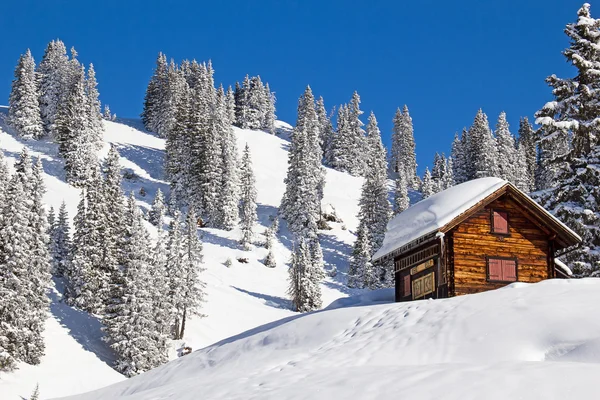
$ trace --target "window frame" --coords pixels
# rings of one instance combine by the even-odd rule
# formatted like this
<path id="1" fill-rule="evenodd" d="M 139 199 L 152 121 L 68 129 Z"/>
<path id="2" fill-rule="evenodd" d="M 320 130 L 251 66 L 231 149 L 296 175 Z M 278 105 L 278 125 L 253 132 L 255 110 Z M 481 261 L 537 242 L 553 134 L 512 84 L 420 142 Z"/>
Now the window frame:
<path id="1" fill-rule="evenodd" d="M 518 259 L 515 257 L 510 257 L 490 256 L 486 256 L 486 281 L 490 283 L 511 283 L 519 281 L 518 263 Z M 489 263 L 490 259 L 499 260 L 509 260 L 514 261 L 515 265 L 515 281 L 509 280 L 510 281 L 500 280 L 491 280 L 490 277 Z"/>
<path id="2" fill-rule="evenodd" d="M 510 231 L 510 224 L 509 213 L 507 210 L 503 209 L 496 208 L 492 208 L 491 210 L 490 208 L 490 216 L 491 234 L 498 236 L 506 237 L 510 237 L 511 236 Z M 494 219 L 494 213 L 503 213 L 506 215 L 507 231 L 506 233 L 499 232 L 495 232 Z"/>

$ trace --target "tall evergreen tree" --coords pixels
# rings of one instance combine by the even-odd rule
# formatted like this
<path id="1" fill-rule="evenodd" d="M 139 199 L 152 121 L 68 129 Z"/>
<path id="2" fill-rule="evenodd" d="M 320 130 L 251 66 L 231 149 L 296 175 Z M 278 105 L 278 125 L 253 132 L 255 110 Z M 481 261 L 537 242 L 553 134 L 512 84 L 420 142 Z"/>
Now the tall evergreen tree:
<path id="1" fill-rule="evenodd" d="M 333 137 L 333 127 L 330 119 L 328 115 L 325 107 L 323 98 L 320 96 L 316 103 L 316 109 L 317 117 L 319 122 L 320 142 L 322 152 L 324 156 L 327 153 L 332 141 Z M 329 164 L 328 159 L 325 163 Z M 328 157 L 323 157 L 326 159 Z"/>
<path id="2" fill-rule="evenodd" d="M 164 218 L 166 211 L 166 206 L 164 197 L 162 191 L 158 188 L 156 194 L 156 195 L 153 201 L 151 209 L 149 212 L 149 222 L 161 229 L 163 228 L 159 224 L 161 221 L 164 222 Z"/>
<path id="3" fill-rule="evenodd" d="M 495 140 L 490 129 L 487 117 L 480 108 L 473 122 L 473 125 L 469 128 L 468 135 L 468 180 L 486 177 L 493 177 L 498 176 L 498 167 L 496 145 Z"/>
<path id="4" fill-rule="evenodd" d="M 41 118 L 45 132 L 53 138 L 57 137 L 55 121 L 59 112 L 61 103 L 70 92 L 69 82 L 67 78 L 69 62 L 65 46 L 62 41 L 56 40 L 49 43 L 46 49 L 37 71 L 39 75 L 40 82 L 39 91 L 39 99 Z"/>
<path id="5" fill-rule="evenodd" d="M 250 79 L 247 74 L 241 85 L 236 82 L 234 95 L 235 103 L 235 111 L 236 121 L 235 125 L 242 129 L 249 129 L 249 101 Z"/>
<path id="6" fill-rule="evenodd" d="M 497 162 L 498 177 L 515 184 L 520 177 L 517 174 L 517 164 L 518 160 L 517 155 L 517 151 L 514 137 L 509 129 L 509 125 L 506 119 L 506 115 L 503 111 L 499 116 L 495 131 L 497 151 L 498 157 Z"/>
<path id="7" fill-rule="evenodd" d="M 521 157 L 524 157 L 526 168 L 526 172 L 523 189 L 528 193 L 533 191 L 535 188 L 535 174 L 537 162 L 537 143 L 536 145 L 537 136 L 532 126 L 529 122 L 527 117 L 520 118 L 518 146 L 521 153 Z"/>
<path id="8" fill-rule="evenodd" d="M 253 229 L 257 219 L 256 207 L 256 192 L 254 172 L 253 173 L 250 151 L 248 144 L 246 145 L 242 159 L 240 178 L 241 187 L 240 206 L 240 221 L 242 232 L 241 245 L 247 250 L 252 242 L 253 240 Z"/>
<path id="9" fill-rule="evenodd" d="M 392 136 L 392 167 L 397 173 L 400 168 L 404 169 L 404 174 L 407 181 L 413 188 L 417 188 L 418 184 L 417 170 L 413 124 L 408 108 L 405 104 L 402 112 L 398 109 L 393 120 L 394 126 Z"/>
<path id="10" fill-rule="evenodd" d="M 9 109 L 8 122 L 20 136 L 27 139 L 38 138 L 42 137 L 44 133 L 40 111 L 38 85 L 35 69 L 35 63 L 33 58 L 29 49 L 26 53 L 19 58 L 18 64 L 15 70 L 11 93 L 9 99 Z"/>
<path id="11" fill-rule="evenodd" d="M 376 268 L 371 261 L 373 251 L 370 245 L 369 234 L 369 230 L 368 226 L 364 224 L 360 224 L 357 233 L 357 238 L 355 242 L 351 258 L 348 274 L 348 286 L 356 288 L 364 288 L 375 289 L 380 287 L 381 282 Z"/>
<path id="12" fill-rule="evenodd" d="M 233 229 L 237 223 L 239 215 L 239 192 L 238 159 L 238 153 L 235 135 L 227 117 L 227 123 L 221 125 L 222 129 L 220 149 L 221 147 L 221 157 L 220 161 L 222 174 L 220 182 L 220 188 L 217 201 L 217 226 L 226 229 Z M 225 113 L 227 105 L 218 102 L 221 114 Z"/>
<path id="13" fill-rule="evenodd" d="M 408 185 L 404 176 L 404 171 L 400 170 L 398 173 L 398 176 L 395 181 L 394 201 L 393 210 L 394 215 L 398 214 L 402 212 L 407 209 L 410 205 L 410 201 L 408 195 Z"/>
<path id="14" fill-rule="evenodd" d="M 181 225 L 181 215 L 179 211 L 175 209 L 174 214 L 169 226 L 168 235 L 166 266 L 168 277 L 169 292 L 168 293 L 168 301 L 172 308 L 172 337 L 179 340 L 181 321 L 180 310 L 185 299 L 183 299 L 183 288 L 185 276 L 183 257 L 184 257 L 184 244 L 183 233 Z"/>
<path id="15" fill-rule="evenodd" d="M 428 168 L 427 166 L 423 177 L 421 191 L 424 200 L 425 199 L 429 197 L 434 194 L 435 194 L 434 185 L 432 178 L 432 176 Z"/>
<path id="16" fill-rule="evenodd" d="M 52 230 L 51 241 L 52 270 L 55 276 L 59 277 L 63 277 L 68 267 L 69 258 L 71 253 L 71 249 L 70 228 L 68 219 L 68 215 L 65 202 L 63 201 L 59 210 L 58 217 Z"/>
<path id="17" fill-rule="evenodd" d="M 300 237 L 295 245 L 291 261 L 289 272 L 289 285 L 288 294 L 290 295 L 295 310 L 299 312 L 309 312 L 321 308 L 322 304 L 321 291 L 319 283 L 323 276 L 322 270 L 315 266 L 310 249 L 304 238 Z"/>
<path id="18" fill-rule="evenodd" d="M 275 134 L 275 126 L 276 116 L 275 112 L 276 110 L 275 105 L 276 99 L 275 94 L 271 92 L 270 88 L 267 82 L 264 89 L 265 101 L 265 105 L 266 103 L 262 127 L 262 129 L 271 134 Z"/>
<path id="19" fill-rule="evenodd" d="M 463 145 L 463 142 L 457 133 L 456 133 L 452 144 L 451 157 L 453 161 L 454 173 L 454 178 L 456 183 L 459 184 L 465 182 L 467 179 L 467 167 L 465 157 L 465 149 Z M 463 130 L 463 135 L 466 135 L 466 130 Z"/>
<path id="20" fill-rule="evenodd" d="M 90 64 L 88 71 L 88 76 L 85 83 L 85 90 L 86 94 L 88 111 L 89 137 L 93 143 L 96 150 L 100 150 L 103 145 L 103 136 L 104 130 L 103 117 L 101 111 L 101 103 L 99 99 L 99 93 L 97 87 L 96 75 L 93 64 Z"/>
<path id="21" fill-rule="evenodd" d="M 590 6 L 587 2 L 579 9 L 577 22 L 568 24 L 565 31 L 570 40 L 570 46 L 562 52 L 567 61 L 577 69 L 576 77 L 563 79 L 552 75 L 545 80 L 552 89 L 554 101 L 548 102 L 536 115 L 536 123 L 541 124 L 540 165 L 546 172 L 544 179 L 540 179 L 540 188 L 549 189 L 538 193 L 535 199 L 562 221 L 577 232 L 583 239 L 582 245 L 565 255 L 564 259 L 572 268 L 575 274 L 581 276 L 600 276 L 600 193 L 597 186 L 600 181 L 600 148 L 597 135 L 600 121 L 600 82 L 597 78 L 600 73 L 600 54 L 597 50 L 600 46 L 600 20 L 592 18 L 590 12 Z M 555 172 L 554 176 L 549 176 L 548 171 Z"/>
<path id="22" fill-rule="evenodd" d="M 156 66 L 147 88 L 144 103 L 143 111 L 141 115 L 145 127 L 148 131 L 157 132 L 158 126 L 159 110 L 164 107 L 167 99 L 167 77 L 168 65 L 166 56 L 162 53 L 159 53 L 156 63 Z"/>

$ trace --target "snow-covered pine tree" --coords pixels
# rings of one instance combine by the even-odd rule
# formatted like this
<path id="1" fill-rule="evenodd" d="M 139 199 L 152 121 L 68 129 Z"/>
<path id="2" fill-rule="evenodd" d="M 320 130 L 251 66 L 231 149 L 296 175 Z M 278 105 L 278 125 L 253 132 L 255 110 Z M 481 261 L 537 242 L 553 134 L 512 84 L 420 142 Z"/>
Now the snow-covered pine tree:
<path id="1" fill-rule="evenodd" d="M 333 138 L 333 127 L 330 119 L 327 113 L 324 103 L 323 97 L 319 97 L 316 103 L 316 109 L 317 117 L 319 122 L 320 142 L 322 152 L 324 156 L 327 152 L 330 146 L 331 142 Z M 324 157 L 326 165 L 329 161 Z"/>
<path id="2" fill-rule="evenodd" d="M 467 166 L 465 160 L 465 150 L 461 139 L 456 132 L 452 145 L 451 154 L 451 158 L 453 161 L 454 179 L 457 185 L 466 181 L 467 181 Z M 464 136 L 467 130 L 463 130 L 463 134 Z"/>
<path id="3" fill-rule="evenodd" d="M 87 74 L 88 75 L 85 84 L 85 88 L 89 117 L 88 115 L 89 132 L 88 134 L 93 143 L 96 150 L 100 150 L 103 145 L 103 141 L 104 125 L 102 120 L 101 105 L 99 98 L 99 93 L 97 87 L 96 75 L 93 64 L 90 64 Z"/>
<path id="4" fill-rule="evenodd" d="M 9 107 L 8 122 L 18 135 L 26 139 L 37 139 L 43 136 L 44 132 L 40 111 L 38 85 L 35 69 L 35 63 L 33 58 L 29 49 L 20 57 L 14 73 L 15 78 L 12 83 L 12 87 L 9 99 Z"/>
<path id="5" fill-rule="evenodd" d="M 31 192 L 28 197 L 32 199 L 29 210 L 29 231 L 31 236 L 28 240 L 31 256 L 28 266 L 28 282 L 31 292 L 31 296 L 28 300 L 32 309 L 27 315 L 28 322 L 27 326 L 31 332 L 31 336 L 26 345 L 28 363 L 38 364 L 44 352 L 45 346 L 42 335 L 45 325 L 49 303 L 47 292 L 50 279 L 51 263 L 49 251 L 49 243 L 47 217 L 43 204 L 43 197 L 45 190 L 43 179 L 43 166 L 39 157 L 33 169 L 31 180 Z"/>
<path id="6" fill-rule="evenodd" d="M 232 86 L 229 86 L 226 93 L 226 106 L 228 121 L 229 125 L 235 125 L 236 121 L 235 110 L 235 95 L 231 87 Z"/>
<path id="7" fill-rule="evenodd" d="M 262 125 L 262 129 L 268 133 L 275 134 L 275 126 L 276 116 L 275 112 L 276 110 L 275 106 L 276 100 L 275 94 L 271 91 L 268 83 L 266 83 L 264 88 L 265 102 L 266 106 Z"/>
<path id="8" fill-rule="evenodd" d="M 433 168 L 431 172 L 432 186 L 433 193 L 437 193 L 445 189 L 444 186 L 444 181 L 446 173 L 447 162 L 444 155 L 436 152 L 434 156 Z"/>
<path id="9" fill-rule="evenodd" d="M 322 304 L 320 284 L 319 283 L 322 278 L 322 270 L 315 269 L 314 259 L 314 255 L 311 254 L 310 247 L 306 242 L 302 236 L 297 241 L 294 248 L 289 271 L 289 284 L 288 294 L 290 295 L 295 311 L 302 312 L 309 312 L 321 308 Z"/>
<path id="10" fill-rule="evenodd" d="M 445 174 L 442 183 L 443 190 L 450 188 L 450 187 L 455 185 L 454 170 L 454 162 L 452 157 L 448 157 L 446 160 Z"/>
<path id="11" fill-rule="evenodd" d="M 223 153 L 222 144 L 229 128 L 228 119 L 226 114 L 224 90 L 220 86 L 213 104 L 207 104 L 206 111 L 211 113 L 208 128 L 204 133 L 204 145 L 202 151 L 201 185 L 202 201 L 204 214 L 207 226 L 220 227 L 220 204 L 223 181 L 225 171 L 223 171 Z"/>
<path id="12" fill-rule="evenodd" d="M 119 284 L 111 289 L 112 297 L 103 320 L 106 340 L 116 354 L 115 369 L 126 376 L 130 377 L 146 371 L 158 365 L 155 359 L 161 352 L 156 346 L 154 339 L 156 326 L 153 319 L 152 294 L 148 288 L 148 283 L 153 279 L 150 275 L 151 251 L 149 236 L 143 225 L 143 220 L 132 193 L 128 201 L 124 222 L 126 239 L 123 243 L 123 261 L 122 270 L 114 271 L 118 276 Z M 160 359 L 164 360 L 162 353 Z"/>
<path id="13" fill-rule="evenodd" d="M 250 129 L 261 129 L 264 119 L 267 107 L 266 101 L 265 90 L 264 86 L 259 75 L 254 77 L 250 78 L 250 84 L 247 93 L 248 93 L 247 102 L 247 111 L 246 115 L 247 121 L 247 127 Z"/>
<path id="14" fill-rule="evenodd" d="M 495 134 L 496 136 L 496 146 L 498 155 L 497 164 L 498 177 L 515 184 L 518 178 L 516 169 L 517 165 L 517 161 L 516 146 L 514 137 L 510 131 L 505 112 L 501 112 L 497 121 Z"/>
<path id="15" fill-rule="evenodd" d="M 190 208 L 187 215 L 186 222 L 183 234 L 183 260 L 181 280 L 179 289 L 179 301 L 174 304 L 180 323 L 180 328 L 177 335 L 177 339 L 182 339 L 185 332 L 185 327 L 187 319 L 193 316 L 205 317 L 200 311 L 202 303 L 205 302 L 205 283 L 201 281 L 199 275 L 204 269 L 201 264 L 203 263 L 202 244 L 197 232 L 197 227 L 196 214 L 194 209 Z"/>
<path id="16" fill-rule="evenodd" d="M 348 119 L 349 137 L 350 141 L 348 149 L 351 162 L 349 172 L 356 176 L 363 175 L 365 171 L 365 157 L 367 157 L 364 151 L 366 142 L 365 137 L 365 130 L 361 127 L 365 125 L 360 121 L 360 116 L 364 113 L 360 108 L 360 97 L 356 90 L 353 94 L 348 110 Z"/>
<path id="17" fill-rule="evenodd" d="M 68 219 L 68 215 L 65 202 L 63 201 L 60 206 L 59 213 L 52 231 L 51 239 L 51 250 L 52 268 L 53 274 L 57 277 L 63 277 L 68 267 L 68 264 L 71 253 L 71 249 L 70 228 Z"/>
<path id="18" fill-rule="evenodd" d="M 373 251 L 372 250 L 369 239 L 370 233 L 367 225 L 362 222 L 357 230 L 357 238 L 353 248 L 348 275 L 348 286 L 355 288 L 364 288 L 375 289 L 381 287 L 381 278 L 377 267 L 371 261 Z"/>
<path id="19" fill-rule="evenodd" d="M 159 226 L 159 222 L 162 221 L 164 222 L 164 217 L 166 213 L 166 208 L 164 196 L 160 188 L 157 191 L 150 210 L 148 214 L 149 222 L 160 229 L 162 229 L 162 226 Z"/>
<path id="20" fill-rule="evenodd" d="M 351 163 L 350 154 L 348 150 L 350 139 L 349 140 L 348 117 L 348 109 L 347 105 L 341 105 L 338 110 L 336 125 L 336 130 L 332 135 L 326 155 L 326 164 L 337 171 L 349 172 Z"/>
<path id="21" fill-rule="evenodd" d="M 404 171 L 400 170 L 396 179 L 395 182 L 394 198 L 393 211 L 394 215 L 398 214 L 407 209 L 410 205 L 410 201 L 408 195 L 408 185 L 404 176 Z"/>
<path id="22" fill-rule="evenodd" d="M 238 82 L 236 82 L 234 95 L 235 103 L 235 113 L 236 121 L 235 125 L 242 129 L 247 129 L 249 126 L 248 116 L 249 112 L 249 103 L 248 105 L 249 100 L 250 80 L 247 74 L 241 86 Z"/>
<path id="23" fill-rule="evenodd" d="M 110 108 L 108 104 L 105 104 L 104 107 L 102 116 L 104 120 L 113 121 L 113 116 L 111 112 Z"/>
<path id="24" fill-rule="evenodd" d="M 577 22 L 568 24 L 565 31 L 570 40 L 570 46 L 562 52 L 568 62 L 577 69 L 576 77 L 563 79 L 552 75 L 545 80 L 552 89 L 554 101 L 548 102 L 536 115 L 536 123 L 541 124 L 540 166 L 547 171 L 556 172 L 555 177 L 548 176 L 540 183 L 540 187 L 547 190 L 542 191 L 536 196 L 536 200 L 563 222 L 576 231 L 583 239 L 582 245 L 563 256 L 577 276 L 600 276 L 600 193 L 598 189 L 600 180 L 600 150 L 597 133 L 600 126 L 600 81 L 597 77 L 600 73 L 600 54 L 597 50 L 600 46 L 600 20 L 591 17 L 589 4 L 585 3 L 579 10 Z M 570 147 L 568 138 L 572 138 L 572 143 Z"/>
<path id="25" fill-rule="evenodd" d="M 242 158 L 240 174 L 240 208 L 239 212 L 242 237 L 240 242 L 244 249 L 248 250 L 250 245 L 253 241 L 253 235 L 254 225 L 257 219 L 256 192 L 255 180 L 249 146 L 246 144 Z"/>
<path id="26" fill-rule="evenodd" d="M 172 324 L 171 329 L 173 339 L 179 339 L 180 328 L 181 324 L 181 317 L 177 308 L 181 308 L 184 301 L 183 296 L 184 291 L 183 288 L 185 276 L 184 273 L 184 264 L 183 260 L 184 254 L 184 244 L 183 233 L 181 225 L 181 215 L 179 210 L 175 210 L 171 221 L 169 225 L 168 236 L 166 265 L 166 269 L 168 276 L 169 293 L 168 297 L 173 313 L 171 321 Z"/>
<path id="27" fill-rule="evenodd" d="M 30 400 L 39 400 L 39 384 L 36 384 L 36 385 L 32 394 L 29 399 Z"/>
<path id="28" fill-rule="evenodd" d="M 2 303 L 0 307 L 0 346 L 14 359 L 32 363 L 39 362 L 39 359 L 30 359 L 28 352 L 28 340 L 34 340 L 33 333 L 28 324 L 32 313 L 36 313 L 34 302 L 35 297 L 30 279 L 30 264 L 32 260 L 32 250 L 30 244 L 32 237 L 32 232 L 29 226 L 30 207 L 29 198 L 30 192 L 24 190 L 22 181 L 16 173 L 10 180 L 8 188 L 6 201 L 3 206 L 3 215 L 2 226 L 0 230 L 0 247 L 2 251 L 0 274 L 0 292 L 2 296 Z"/>
<path id="29" fill-rule="evenodd" d="M 230 230 L 236 226 L 239 215 L 239 180 L 238 171 L 239 167 L 238 160 L 238 154 L 235 134 L 229 121 L 229 116 L 226 123 L 220 125 L 223 130 L 221 134 L 221 160 L 220 158 L 221 165 L 220 169 L 222 172 L 220 183 L 221 185 L 217 201 L 217 224 L 220 228 Z M 220 115 L 225 115 L 227 105 L 217 101 Z M 222 96 L 222 87 L 219 92 Z"/>
<path id="30" fill-rule="evenodd" d="M 385 265 L 380 263 L 374 265 L 370 263 L 366 264 L 359 260 L 364 256 L 366 250 L 373 252 L 380 248 L 383 242 L 388 221 L 391 215 L 391 206 L 388 199 L 386 153 L 382 143 L 380 133 L 375 115 L 371 112 L 367 129 L 368 152 L 366 152 L 368 157 L 365 161 L 366 168 L 364 181 L 359 202 L 360 207 L 358 216 L 359 224 L 362 228 L 362 233 L 367 235 L 367 247 L 360 243 L 358 237 L 354 247 L 354 264 L 373 269 L 368 271 L 358 271 L 359 276 L 364 278 L 362 282 L 356 282 L 360 287 L 366 286 L 370 288 L 379 287 L 385 274 Z M 373 254 L 369 253 L 369 258 Z"/>
<path id="31" fill-rule="evenodd" d="M 191 90 L 181 75 L 180 78 L 180 87 L 181 91 L 177 99 L 174 129 L 168 133 L 166 137 L 165 150 L 166 155 L 165 166 L 165 174 L 170 183 L 170 197 L 172 202 L 178 206 L 180 206 L 187 202 L 190 185 L 191 152 L 190 148 L 191 144 L 191 131 L 192 117 Z"/>
<path id="32" fill-rule="evenodd" d="M 423 199 L 425 199 L 436 193 L 434 192 L 433 181 L 432 176 L 427 166 L 424 174 L 423 181 L 422 179 L 421 191 Z"/>
<path id="33" fill-rule="evenodd" d="M 288 171 L 285 179 L 286 189 L 280 208 L 280 213 L 287 221 L 290 231 L 297 236 L 302 236 L 308 241 L 317 237 L 317 223 L 320 218 L 320 205 L 322 197 L 322 189 L 324 181 L 323 169 L 321 165 L 322 156 L 319 141 L 319 124 L 316 112 L 314 98 L 311 90 L 308 86 L 299 100 L 297 122 L 293 132 L 288 159 Z"/>
<path id="34" fill-rule="evenodd" d="M 518 145 L 521 156 L 525 158 L 526 170 L 525 169 L 526 174 L 523 181 L 523 190 L 528 193 L 533 191 L 535 188 L 535 174 L 537 163 L 537 135 L 532 126 L 529 122 L 527 117 L 525 117 L 520 119 Z"/>
<path id="35" fill-rule="evenodd" d="M 486 177 L 498 177 L 498 163 L 495 139 L 491 132 L 486 114 L 479 108 L 473 124 L 469 129 L 468 134 L 469 139 L 468 152 L 468 180 Z"/>
<path id="36" fill-rule="evenodd" d="M 165 106 L 167 98 L 167 79 L 168 65 L 166 56 L 162 53 L 159 53 L 156 62 L 156 67 L 146 90 L 143 111 L 141 115 L 145 128 L 151 132 L 157 132 L 158 126 L 159 110 Z"/>
<path id="37" fill-rule="evenodd" d="M 64 159 L 67 182 L 75 186 L 80 187 L 87 184 L 92 174 L 91 170 L 97 165 L 96 143 L 90 130 L 88 101 L 85 92 L 84 71 L 81 69 L 72 88 L 65 101 L 59 108 L 55 121 L 55 137 L 59 144 L 59 152 Z"/>
<path id="38" fill-rule="evenodd" d="M 399 133 L 400 131 L 399 152 L 399 159 L 401 164 L 405 170 L 405 176 L 408 183 L 412 185 L 413 188 L 418 188 L 419 184 L 419 180 L 417 176 L 417 169 L 414 134 L 413 123 L 407 105 L 404 105 L 402 112 L 402 117 L 400 120 Z"/>
<path id="39" fill-rule="evenodd" d="M 41 118 L 45 132 L 52 138 L 56 138 L 55 126 L 55 122 L 61 102 L 63 101 L 70 91 L 67 78 L 69 61 L 64 43 L 59 40 L 52 40 L 48 45 L 37 70 L 40 82 L 39 91 L 39 99 Z"/>
<path id="40" fill-rule="evenodd" d="M 276 265 L 276 260 L 272 249 L 269 249 L 269 250 L 266 257 L 263 262 L 266 267 L 271 268 L 275 268 L 277 264 Z"/>
<path id="41" fill-rule="evenodd" d="M 515 181 L 514 183 L 518 188 L 526 193 L 531 193 L 531 187 L 530 185 L 532 182 L 528 173 L 527 158 L 525 147 L 519 145 L 516 152 L 515 175 Z"/>

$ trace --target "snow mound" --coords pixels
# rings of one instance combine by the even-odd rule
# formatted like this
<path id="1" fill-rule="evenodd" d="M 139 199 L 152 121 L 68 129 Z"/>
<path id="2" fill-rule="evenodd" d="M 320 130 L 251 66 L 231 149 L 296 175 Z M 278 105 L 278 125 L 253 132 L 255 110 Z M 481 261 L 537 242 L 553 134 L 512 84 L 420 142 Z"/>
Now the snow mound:
<path id="1" fill-rule="evenodd" d="M 200 392 L 205 399 L 314 399 L 347 398 L 374 399 L 396 396 L 400 393 L 407 398 L 484 399 L 560 399 L 593 398 L 598 394 L 595 384 L 600 368 L 600 279 L 551 280 L 531 285 L 517 284 L 498 290 L 458 298 L 338 308 L 285 319 L 222 341 L 149 372 L 100 390 L 69 398 L 83 400 L 108 399 L 197 399 Z M 348 300 L 348 304 L 369 304 L 364 300 Z"/>

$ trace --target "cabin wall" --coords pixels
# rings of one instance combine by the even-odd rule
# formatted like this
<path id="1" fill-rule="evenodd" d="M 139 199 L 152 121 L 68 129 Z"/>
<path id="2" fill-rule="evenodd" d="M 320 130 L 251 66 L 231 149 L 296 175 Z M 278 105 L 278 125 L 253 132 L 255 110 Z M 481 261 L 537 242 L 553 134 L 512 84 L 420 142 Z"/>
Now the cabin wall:
<path id="1" fill-rule="evenodd" d="M 505 195 L 492 203 L 460 224 L 449 234 L 451 245 L 451 276 L 450 295 L 460 295 L 485 291 L 501 287 L 510 283 L 498 283 L 488 281 L 487 257 L 512 258 L 517 259 L 517 281 L 533 283 L 552 277 L 552 271 L 549 264 L 549 240 L 548 235 L 527 218 L 521 208 L 511 199 Z M 492 208 L 508 212 L 509 235 L 500 235 L 492 233 L 492 223 L 491 212 Z"/>

